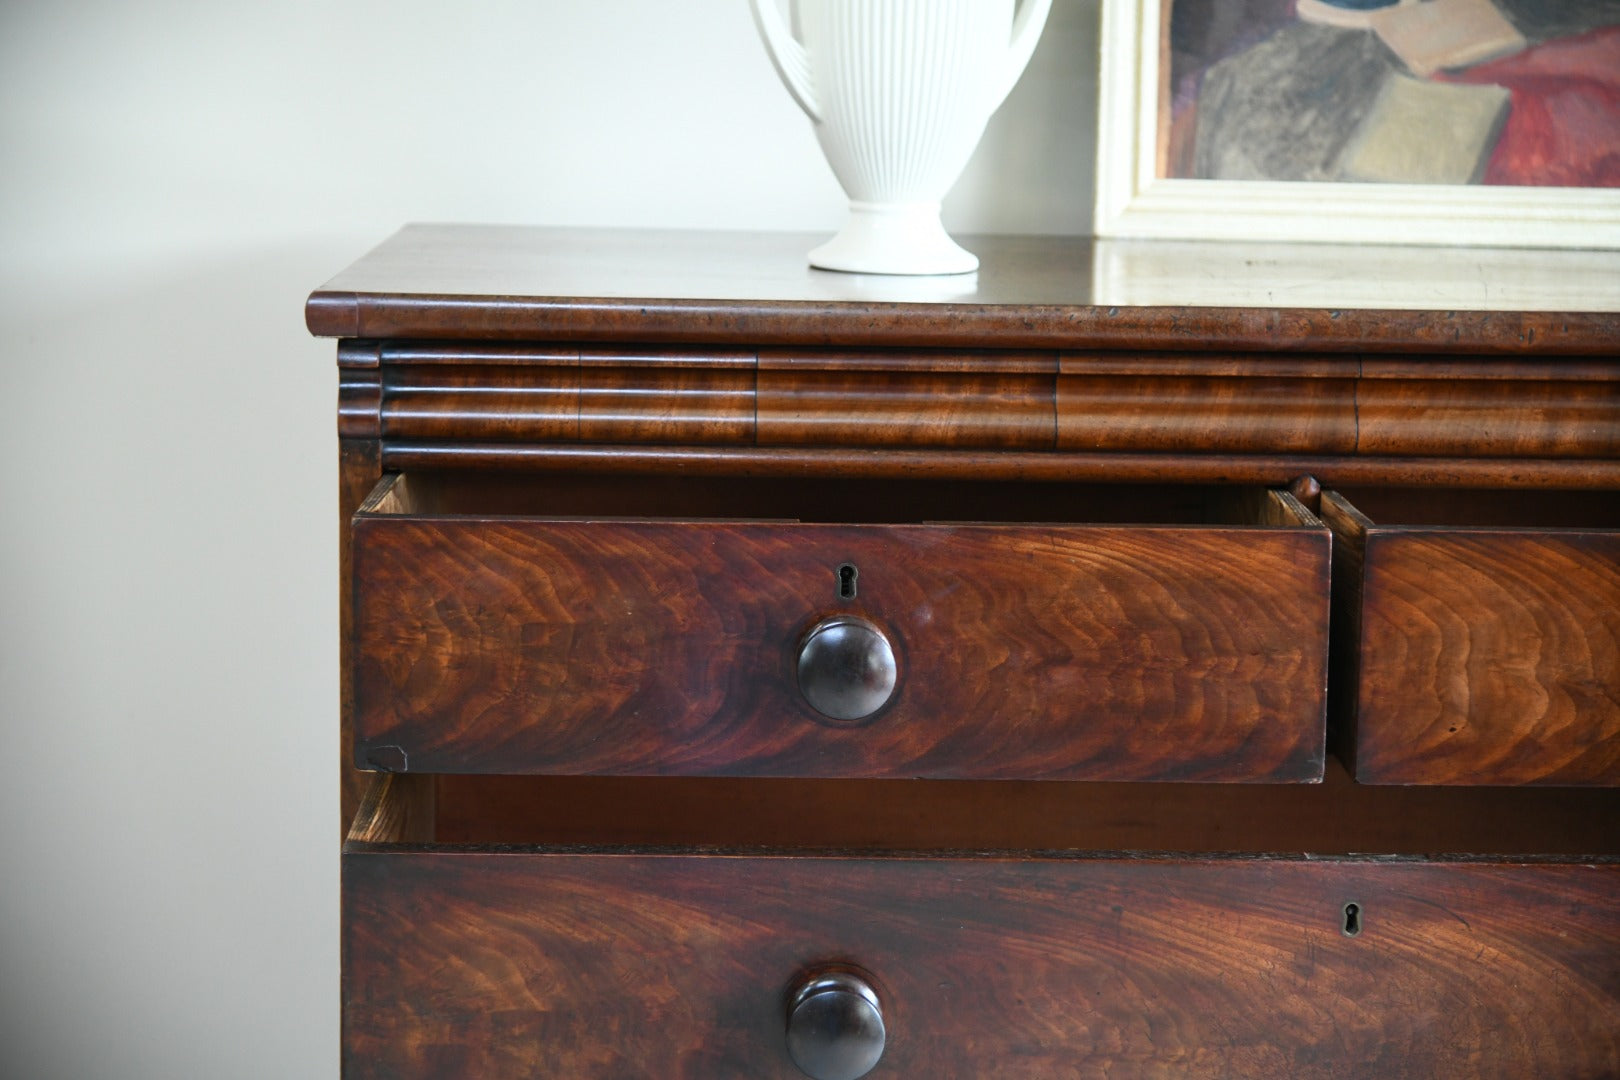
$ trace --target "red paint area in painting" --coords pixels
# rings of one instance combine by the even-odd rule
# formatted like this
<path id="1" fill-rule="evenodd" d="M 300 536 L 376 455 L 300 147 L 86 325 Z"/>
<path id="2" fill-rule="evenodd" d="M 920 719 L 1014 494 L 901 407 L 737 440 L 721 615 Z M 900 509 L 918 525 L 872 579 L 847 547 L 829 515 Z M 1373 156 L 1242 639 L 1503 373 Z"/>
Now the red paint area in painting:
<path id="1" fill-rule="evenodd" d="M 1459 83 L 1500 85 L 1512 91 L 1511 111 L 1482 180 L 1485 184 L 1526 186 L 1620 187 L 1620 26 L 1611 26 L 1575 37 L 1556 39 L 1502 59 L 1477 65 L 1464 71 L 1439 74 L 1435 79 Z"/>

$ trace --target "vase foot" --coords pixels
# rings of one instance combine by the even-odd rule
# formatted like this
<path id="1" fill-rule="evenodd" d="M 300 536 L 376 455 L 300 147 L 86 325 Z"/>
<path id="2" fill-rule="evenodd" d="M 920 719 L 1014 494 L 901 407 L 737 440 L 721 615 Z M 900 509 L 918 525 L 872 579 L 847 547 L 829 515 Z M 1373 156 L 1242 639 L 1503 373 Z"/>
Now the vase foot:
<path id="1" fill-rule="evenodd" d="M 970 273 L 978 268 L 978 258 L 955 243 L 941 226 L 938 204 L 877 204 L 852 202 L 849 222 L 833 239 L 809 252 L 810 265 L 822 269 L 856 273 L 903 275 L 941 275 Z"/>

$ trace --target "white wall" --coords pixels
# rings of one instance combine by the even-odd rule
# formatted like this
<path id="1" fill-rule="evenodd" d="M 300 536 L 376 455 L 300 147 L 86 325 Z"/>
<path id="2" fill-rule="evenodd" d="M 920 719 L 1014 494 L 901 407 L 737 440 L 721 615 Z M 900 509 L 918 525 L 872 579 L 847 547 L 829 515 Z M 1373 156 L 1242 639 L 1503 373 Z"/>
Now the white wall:
<path id="1" fill-rule="evenodd" d="M 767 65 L 742 0 L 529 0 L 525 2 L 16 2 L 0 5 L 0 811 L 0 1077 L 289 1078 L 337 1073 L 336 537 L 333 347 L 303 332 L 305 294 L 405 220 L 834 229 L 843 202 L 808 129 Z M 1060 0 L 1029 73 L 997 118 L 947 208 L 947 226 L 963 231 L 1086 232 L 1090 218 L 1097 0 Z"/>

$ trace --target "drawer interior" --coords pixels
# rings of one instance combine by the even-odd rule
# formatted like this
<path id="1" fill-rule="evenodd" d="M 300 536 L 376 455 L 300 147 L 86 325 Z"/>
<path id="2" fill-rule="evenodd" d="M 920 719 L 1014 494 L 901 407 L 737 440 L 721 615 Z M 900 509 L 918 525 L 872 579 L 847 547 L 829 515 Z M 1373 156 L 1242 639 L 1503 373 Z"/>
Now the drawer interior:
<path id="1" fill-rule="evenodd" d="M 1377 526 L 1616 529 L 1620 527 L 1620 492 L 1599 491 L 1386 488 L 1342 488 L 1336 493 Z"/>
<path id="2" fill-rule="evenodd" d="M 1276 785 L 770 780 L 732 779 L 383 775 L 375 777 L 349 837 L 351 843 L 429 843 L 461 847 L 651 847 L 743 849 L 775 848 L 826 852 L 1098 851 L 1157 853 L 1620 856 L 1620 791 L 1601 789 L 1507 789 L 1359 786 L 1332 760 L 1321 785 Z"/>
<path id="3" fill-rule="evenodd" d="M 1258 488 L 1205 485 L 1119 485 L 1002 481 L 850 479 L 794 479 L 743 477 L 683 477 L 607 474 L 504 474 L 415 471 L 386 478 L 361 508 L 361 515 L 569 518 L 578 517 L 775 520 L 887 524 L 933 522 L 1028 522 L 1082 524 L 1320 526 L 1314 515 L 1288 493 Z"/>

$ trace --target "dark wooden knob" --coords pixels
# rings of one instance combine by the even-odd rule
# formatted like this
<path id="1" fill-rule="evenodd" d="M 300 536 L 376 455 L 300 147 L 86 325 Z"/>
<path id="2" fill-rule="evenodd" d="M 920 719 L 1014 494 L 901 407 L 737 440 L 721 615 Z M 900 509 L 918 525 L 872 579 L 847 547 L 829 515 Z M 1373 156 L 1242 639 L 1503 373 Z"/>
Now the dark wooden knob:
<path id="1" fill-rule="evenodd" d="M 888 701 L 896 685 L 897 667 L 894 652 L 887 638 L 877 627 L 864 620 L 850 616 L 838 616 L 825 620 L 812 629 L 801 646 L 798 665 L 798 686 L 810 705 L 823 715 L 838 721 L 854 721 L 873 714 Z"/>
<path id="2" fill-rule="evenodd" d="M 801 1071 L 817 1080 L 854 1080 L 867 1074 L 877 1064 L 885 1048 L 886 1031 L 878 998 L 871 986 L 857 976 L 844 972 L 828 972 L 812 978 L 802 985 L 791 999 L 787 1025 L 787 1043 L 790 1056 Z"/>

